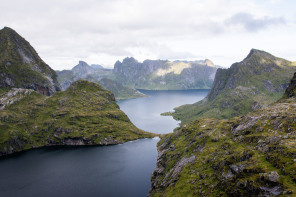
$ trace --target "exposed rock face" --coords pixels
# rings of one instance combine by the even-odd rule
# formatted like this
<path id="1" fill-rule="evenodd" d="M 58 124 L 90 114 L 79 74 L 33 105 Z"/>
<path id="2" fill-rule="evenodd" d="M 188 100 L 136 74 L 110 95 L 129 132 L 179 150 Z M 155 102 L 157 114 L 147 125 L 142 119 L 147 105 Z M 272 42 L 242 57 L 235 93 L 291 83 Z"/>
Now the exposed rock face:
<path id="1" fill-rule="evenodd" d="M 39 57 L 37 53 L 31 45 L 23 38 L 13 30 L 7 27 L 3 28 L 5 29 L 0 30 L 0 88 L 9 87 L 32 89 L 38 91 L 43 94 L 48 96 L 61 89 L 57 79 L 56 73 Z"/>
<path id="2" fill-rule="evenodd" d="M 275 103 L 265 108 L 253 112 L 245 116 L 233 118 L 229 120 L 201 119 L 191 122 L 179 128 L 173 133 L 165 136 L 158 144 L 159 155 L 157 161 L 157 166 L 151 178 L 152 182 L 150 196 L 274 196 L 295 194 L 296 190 L 296 167 L 295 163 L 296 159 L 296 123 L 295 119 L 296 107 L 296 96 L 282 99 Z M 195 158 L 188 162 L 183 161 L 187 158 Z M 292 90 L 291 85 L 294 81 L 292 80 L 289 91 L 295 91 L 296 87 Z M 179 163 L 186 164 L 180 168 Z M 177 169 L 177 177 L 175 172 Z"/>
<path id="3" fill-rule="evenodd" d="M 215 78 L 212 89 L 204 100 L 191 105 L 185 105 L 175 109 L 176 113 L 172 115 L 174 118 L 182 120 L 182 122 L 187 122 L 199 118 L 230 118 L 239 115 L 244 115 L 251 111 L 261 108 L 270 104 L 281 98 L 291 79 L 293 74 L 296 70 L 295 63 L 276 57 L 263 51 L 252 49 L 249 55 L 241 62 L 235 63 L 228 69 L 218 69 Z"/>
<path id="4" fill-rule="evenodd" d="M 95 68 L 93 66 L 89 66 L 86 62 L 80 61 L 78 65 L 76 66 L 71 70 L 69 70 L 57 71 L 58 77 L 58 79 L 61 84 L 63 90 L 64 90 L 70 86 L 73 82 L 78 80 L 81 79 L 85 79 L 101 85 L 104 88 L 112 92 L 115 96 L 117 100 L 125 99 L 142 97 L 146 96 L 133 88 L 127 87 L 116 81 L 109 78 L 114 78 L 113 73 L 112 75 L 112 70 L 109 69 Z"/>
<path id="5" fill-rule="evenodd" d="M 35 90 L 30 89 L 14 88 L 12 88 L 8 93 L 1 96 L 0 101 L 0 110 L 1 110 L 10 105 L 11 105 L 17 101 L 21 100 L 24 96 L 29 95 Z"/>
<path id="6" fill-rule="evenodd" d="M 284 96 L 284 98 L 295 97 L 296 95 L 296 73 L 294 73 L 294 75 L 291 81 L 289 86 L 286 90 Z"/>
<path id="7" fill-rule="evenodd" d="M 136 139 L 147 137 L 154 137 L 155 135 L 141 130 L 135 127 L 124 113 L 119 108 L 115 101 L 114 95 L 110 92 L 101 88 L 99 85 L 85 80 L 80 80 L 75 82 L 65 91 L 55 93 L 53 96 L 49 97 L 44 96 L 34 90 L 14 89 L 7 93 L 5 97 L 1 98 L 1 109 L 4 105 L 6 107 L 0 111 L 0 124 L 1 128 L 0 135 L 0 156 L 32 148 L 57 145 L 102 145 L 117 144 Z"/>
<path id="8" fill-rule="evenodd" d="M 214 77 L 217 69 L 214 65 L 210 60 L 189 62 L 190 61 L 178 61 L 172 62 L 165 60 L 145 60 L 142 64 L 132 57 L 130 58 L 126 58 L 121 62 L 117 61 L 114 66 L 114 73 L 118 81 L 125 85 L 133 87 L 140 89 L 153 89 L 157 90 L 164 89 L 207 89 L 211 87 L 213 82 Z"/>
<path id="9" fill-rule="evenodd" d="M 77 78 L 82 79 L 86 77 L 86 76 L 91 74 L 95 72 L 96 69 L 90 66 L 85 62 L 83 61 L 79 61 L 79 64 L 74 67 L 73 67 L 72 71 L 73 73 Z"/>

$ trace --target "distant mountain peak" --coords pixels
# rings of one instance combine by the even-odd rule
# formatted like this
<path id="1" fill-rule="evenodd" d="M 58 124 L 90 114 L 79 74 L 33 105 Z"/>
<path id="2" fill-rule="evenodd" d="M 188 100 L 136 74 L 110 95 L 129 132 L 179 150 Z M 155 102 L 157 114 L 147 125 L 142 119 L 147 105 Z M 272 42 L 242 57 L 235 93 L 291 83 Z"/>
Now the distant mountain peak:
<path id="1" fill-rule="evenodd" d="M 205 64 L 208 66 L 212 67 L 216 67 L 214 63 L 210 60 L 209 59 L 205 59 Z"/>
<path id="2" fill-rule="evenodd" d="M 133 57 L 128 57 L 124 58 L 122 63 L 124 64 L 129 63 L 138 63 L 138 61 Z"/>

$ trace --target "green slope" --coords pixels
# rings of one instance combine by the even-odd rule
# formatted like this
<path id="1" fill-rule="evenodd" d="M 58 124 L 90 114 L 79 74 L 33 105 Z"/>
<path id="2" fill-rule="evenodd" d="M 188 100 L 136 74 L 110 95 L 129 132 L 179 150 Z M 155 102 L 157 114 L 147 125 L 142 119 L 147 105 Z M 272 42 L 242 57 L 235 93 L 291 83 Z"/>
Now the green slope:
<path id="1" fill-rule="evenodd" d="M 156 135 L 141 130 L 137 128 L 131 123 L 129 119 L 119 108 L 115 101 L 114 95 L 110 92 L 101 88 L 99 85 L 85 80 L 80 80 L 75 82 L 65 91 L 56 93 L 50 97 L 44 96 L 34 91 L 30 94 L 22 95 L 23 98 L 17 100 L 11 105 L 0 111 L 0 155 L 8 154 L 36 147 L 56 145 L 102 145 L 115 144 L 146 137 L 152 137 Z"/>
<path id="2" fill-rule="evenodd" d="M 295 119 L 296 107 L 296 97 L 287 97 L 270 106 L 253 112 L 245 116 L 233 118 L 229 120 L 205 119 L 201 119 L 193 121 L 177 129 L 174 133 L 166 135 L 158 144 L 158 148 L 159 154 L 157 162 L 157 167 L 152 176 L 152 184 L 150 196 L 237 196 L 294 196 L 296 192 L 296 123 Z M 289 94 L 295 91 L 291 85 L 287 92 Z"/>
<path id="3" fill-rule="evenodd" d="M 0 32 L 0 88 L 9 87 L 13 87 L 33 89 L 43 94 L 47 95 L 51 95 L 55 92 L 61 89 L 59 84 L 57 81 L 57 76 L 55 72 L 38 56 L 38 54 L 30 44 L 29 42 L 28 42 L 13 30 L 5 26 Z"/>
<path id="4" fill-rule="evenodd" d="M 175 119 L 183 121 L 181 123 L 187 123 L 193 120 L 201 118 L 212 118 L 225 119 L 240 115 L 244 115 L 251 111 L 268 105 L 281 98 L 293 74 L 296 70 L 295 63 L 276 57 L 263 51 L 252 49 L 249 55 L 241 62 L 235 63 L 228 69 L 218 69 L 215 78 L 213 86 L 206 98 L 201 101 L 191 105 L 186 105 L 175 108 L 175 113 L 172 114 Z"/>

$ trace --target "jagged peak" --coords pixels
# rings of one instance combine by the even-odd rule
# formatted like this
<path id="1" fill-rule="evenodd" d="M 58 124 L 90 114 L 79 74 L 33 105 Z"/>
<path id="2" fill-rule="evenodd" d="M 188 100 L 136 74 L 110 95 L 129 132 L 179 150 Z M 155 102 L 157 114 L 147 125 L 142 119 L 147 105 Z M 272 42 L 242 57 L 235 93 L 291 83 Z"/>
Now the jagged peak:
<path id="1" fill-rule="evenodd" d="M 124 64 L 125 63 L 138 63 L 138 61 L 133 57 L 128 57 L 124 58 L 122 63 Z"/>
<path id="2" fill-rule="evenodd" d="M 4 28 L 0 30 L 0 32 L 5 32 L 6 33 L 19 35 L 15 30 L 9 27 L 5 26 Z"/>
<path id="3" fill-rule="evenodd" d="M 88 69 L 94 69 L 92 67 L 88 65 L 85 61 L 80 60 L 78 64 L 74 67 L 73 68 L 72 70 L 85 69 L 83 68 Z"/>
<path id="4" fill-rule="evenodd" d="M 265 59 L 275 59 L 277 58 L 273 55 L 269 53 L 262 50 L 254 49 L 254 47 L 243 61 L 246 61 L 256 56 L 258 57 L 258 56 Z"/>

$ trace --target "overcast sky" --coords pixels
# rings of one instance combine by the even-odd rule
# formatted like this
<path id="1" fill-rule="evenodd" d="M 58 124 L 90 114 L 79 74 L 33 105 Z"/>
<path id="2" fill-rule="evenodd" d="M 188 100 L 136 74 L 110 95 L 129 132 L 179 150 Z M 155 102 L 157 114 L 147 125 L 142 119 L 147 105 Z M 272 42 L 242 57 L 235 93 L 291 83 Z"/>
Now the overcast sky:
<path id="1" fill-rule="evenodd" d="M 35 48 L 43 60 L 56 70 L 70 69 L 77 64 L 80 59 L 92 64 L 101 64 L 107 67 L 112 67 L 116 61 L 131 55 L 140 61 L 147 59 L 165 59 L 174 60 L 178 59 L 197 60 L 208 58 L 218 65 L 229 67 L 232 63 L 240 61 L 248 54 L 251 48 L 261 49 L 289 60 L 296 61 L 296 0 L 291 0 L 0 0 L 0 28 L 7 26 L 13 28 Z"/>

